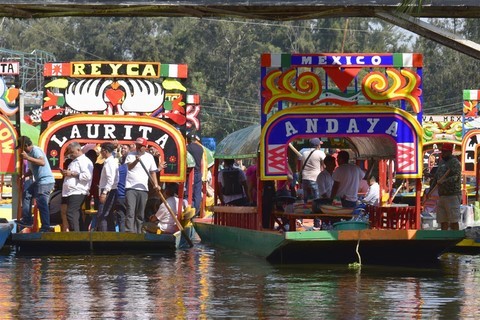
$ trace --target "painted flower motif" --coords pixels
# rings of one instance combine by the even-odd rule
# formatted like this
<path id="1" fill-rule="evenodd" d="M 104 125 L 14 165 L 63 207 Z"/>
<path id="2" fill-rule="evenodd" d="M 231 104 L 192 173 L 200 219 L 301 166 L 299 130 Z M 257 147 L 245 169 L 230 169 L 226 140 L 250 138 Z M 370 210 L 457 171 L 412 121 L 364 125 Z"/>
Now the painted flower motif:
<path id="1" fill-rule="evenodd" d="M 171 156 L 168 158 L 169 162 L 173 163 L 177 162 L 177 158 L 175 156 Z"/>
<path id="2" fill-rule="evenodd" d="M 52 150 L 50 153 L 50 154 L 52 157 L 56 157 L 58 154 L 56 150 Z"/>

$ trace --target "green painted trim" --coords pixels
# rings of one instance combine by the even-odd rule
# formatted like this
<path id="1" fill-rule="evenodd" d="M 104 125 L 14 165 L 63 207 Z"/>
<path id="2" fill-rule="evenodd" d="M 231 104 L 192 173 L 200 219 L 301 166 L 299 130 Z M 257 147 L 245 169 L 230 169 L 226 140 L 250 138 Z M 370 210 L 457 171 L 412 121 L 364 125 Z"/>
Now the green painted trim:
<path id="1" fill-rule="evenodd" d="M 306 240 L 325 241 L 337 241 L 338 239 L 338 231 L 298 231 L 296 232 L 288 232 L 285 234 L 285 238 L 289 240 L 302 241 Z"/>
<path id="2" fill-rule="evenodd" d="M 458 241 L 460 241 L 465 238 L 465 231 L 463 230 L 417 230 L 416 234 L 415 235 L 415 239 L 420 240 L 424 239 L 427 240 L 436 239 L 443 240 L 458 239 Z"/>

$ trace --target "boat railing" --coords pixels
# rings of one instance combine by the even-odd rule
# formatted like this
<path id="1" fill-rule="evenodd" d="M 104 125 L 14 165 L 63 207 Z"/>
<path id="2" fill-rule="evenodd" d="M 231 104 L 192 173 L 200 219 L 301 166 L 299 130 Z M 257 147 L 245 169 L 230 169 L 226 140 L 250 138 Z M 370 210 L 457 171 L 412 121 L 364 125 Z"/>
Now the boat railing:
<path id="1" fill-rule="evenodd" d="M 214 224 L 219 225 L 242 228 L 255 230 L 259 228 L 258 214 L 257 207 L 249 206 L 251 207 L 241 206 L 214 206 L 213 210 L 214 212 Z"/>
<path id="2" fill-rule="evenodd" d="M 418 229 L 416 210 L 416 206 L 367 206 L 366 210 L 369 215 L 370 227 L 373 229 L 399 229 L 403 230 L 412 229 Z"/>

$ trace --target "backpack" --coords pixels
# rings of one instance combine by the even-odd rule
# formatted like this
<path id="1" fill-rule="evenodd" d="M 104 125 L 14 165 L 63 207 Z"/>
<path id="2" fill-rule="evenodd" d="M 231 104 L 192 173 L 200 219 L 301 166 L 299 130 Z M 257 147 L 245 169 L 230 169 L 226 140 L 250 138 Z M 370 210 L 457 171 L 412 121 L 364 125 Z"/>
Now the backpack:
<path id="1" fill-rule="evenodd" d="M 240 181 L 240 171 L 236 169 L 226 169 L 222 172 L 223 178 L 223 186 L 222 193 L 225 195 L 232 195 L 243 194 L 243 189 L 242 185 Z"/>

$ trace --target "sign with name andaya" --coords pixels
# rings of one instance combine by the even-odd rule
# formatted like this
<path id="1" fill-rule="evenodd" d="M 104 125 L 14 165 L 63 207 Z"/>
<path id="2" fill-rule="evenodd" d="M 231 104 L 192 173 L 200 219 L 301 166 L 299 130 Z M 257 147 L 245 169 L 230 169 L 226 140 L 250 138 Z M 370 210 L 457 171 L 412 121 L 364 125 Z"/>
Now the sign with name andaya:
<path id="1" fill-rule="evenodd" d="M 116 141 L 120 144 L 133 144 L 136 138 L 141 137 L 148 139 L 148 145 L 156 148 L 159 152 L 161 159 L 167 163 L 167 167 L 161 172 L 162 181 L 169 182 L 185 181 L 186 173 L 186 150 L 185 141 L 178 129 L 161 120 L 145 116 L 129 116 L 115 117 L 103 115 L 79 115 L 68 117 L 56 122 L 47 128 L 40 138 L 39 145 L 45 152 L 53 172 L 56 178 L 61 178 L 60 170 L 65 160 L 64 154 L 69 143 L 76 141 L 81 144 L 92 143 L 100 144 L 107 141 L 111 142 Z"/>

